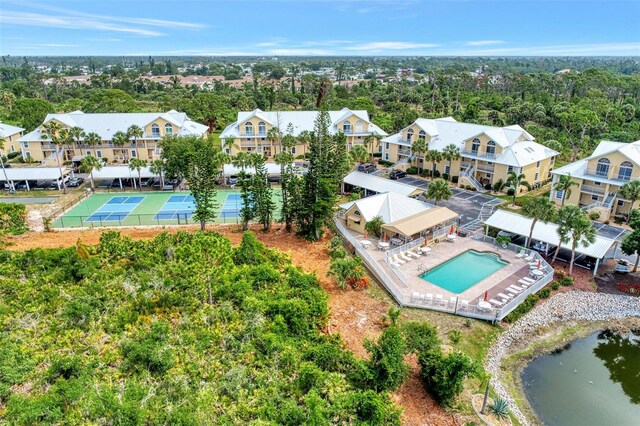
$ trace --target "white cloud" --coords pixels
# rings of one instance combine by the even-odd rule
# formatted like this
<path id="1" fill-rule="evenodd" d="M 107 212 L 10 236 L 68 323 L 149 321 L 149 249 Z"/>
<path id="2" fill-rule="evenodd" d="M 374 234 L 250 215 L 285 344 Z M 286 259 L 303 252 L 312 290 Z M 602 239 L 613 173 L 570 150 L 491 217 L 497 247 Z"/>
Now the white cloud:
<path id="1" fill-rule="evenodd" d="M 491 45 L 504 44 L 505 42 L 506 41 L 498 40 L 478 40 L 476 41 L 470 41 L 466 43 L 465 44 L 469 46 L 480 46 Z"/>
<path id="2" fill-rule="evenodd" d="M 384 42 L 374 42 L 345 47 L 344 50 L 361 51 L 375 51 L 388 50 L 392 51 L 397 50 L 407 50 L 423 48 L 431 48 L 438 47 L 438 44 L 426 43 L 404 42 L 398 42 L 386 41 Z"/>
<path id="3" fill-rule="evenodd" d="M 611 43 L 589 44 L 556 45 L 540 46 L 516 47 L 473 50 L 445 50 L 436 54 L 456 56 L 626 56 L 640 56 L 640 42 L 633 42 L 631 43 Z"/>
<path id="4" fill-rule="evenodd" d="M 281 49 L 273 49 L 268 51 L 269 55 L 282 56 L 330 56 L 336 53 L 328 50 L 320 49 L 289 48 L 283 48 Z"/>
<path id="5" fill-rule="evenodd" d="M 34 46 L 41 47 L 79 47 L 82 45 L 72 44 L 52 43 L 42 43 L 38 44 L 34 44 Z"/>

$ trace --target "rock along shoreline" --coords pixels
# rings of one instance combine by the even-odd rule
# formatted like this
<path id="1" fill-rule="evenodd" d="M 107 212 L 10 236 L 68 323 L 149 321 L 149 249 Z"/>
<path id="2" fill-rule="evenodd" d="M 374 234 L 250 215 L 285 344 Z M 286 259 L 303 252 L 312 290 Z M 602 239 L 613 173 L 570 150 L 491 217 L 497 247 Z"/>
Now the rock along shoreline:
<path id="1" fill-rule="evenodd" d="M 489 349 L 485 368 L 492 375 L 491 382 L 492 387 L 499 396 L 508 401 L 513 414 L 523 426 L 527 426 L 531 424 L 517 406 L 513 398 L 499 379 L 499 373 L 502 362 L 509 354 L 509 348 L 533 335 L 538 328 L 562 321 L 578 320 L 583 321 L 605 321 L 640 316 L 640 298 L 636 297 L 577 291 L 573 291 L 555 295 L 544 303 L 537 306 L 511 326 L 507 331 L 500 335 L 494 345 Z"/>

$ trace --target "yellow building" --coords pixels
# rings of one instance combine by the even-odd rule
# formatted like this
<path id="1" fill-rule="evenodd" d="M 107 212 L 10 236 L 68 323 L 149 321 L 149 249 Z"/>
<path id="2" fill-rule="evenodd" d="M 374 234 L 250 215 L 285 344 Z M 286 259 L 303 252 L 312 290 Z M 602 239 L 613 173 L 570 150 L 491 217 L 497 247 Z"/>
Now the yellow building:
<path id="1" fill-rule="evenodd" d="M 559 206 L 563 203 L 581 206 L 584 210 L 596 212 L 600 214 L 599 220 L 605 221 L 617 214 L 627 215 L 632 208 L 639 208 L 637 201 L 633 207 L 628 200 L 623 199 L 619 193 L 620 188 L 626 183 L 640 178 L 640 141 L 629 143 L 602 141 L 590 157 L 582 159 L 553 171 L 553 189 L 549 198 Z M 569 176 L 577 184 L 570 188 L 570 193 L 565 194 L 562 190 L 556 190 L 555 188 L 560 176 Z"/>
<path id="2" fill-rule="evenodd" d="M 460 184 L 471 184 L 478 190 L 482 190 L 485 185 L 507 180 L 509 172 L 525 175 L 525 180 L 534 187 L 540 185 L 551 177 L 551 172 L 557 152 L 534 141 L 534 137 L 517 125 L 502 127 L 498 127 L 458 122 L 450 117 L 438 119 L 428 119 L 420 118 L 399 132 L 381 140 L 383 159 L 391 162 L 414 166 L 452 176 L 458 176 Z M 434 163 L 425 158 L 425 154 L 413 151 L 414 145 L 420 139 L 425 140 L 428 150 L 443 153 L 449 149 L 458 153 L 458 157 L 450 160 L 444 158 Z"/>
<path id="3" fill-rule="evenodd" d="M 286 134 L 289 128 L 296 139 L 296 146 L 290 151 L 295 157 L 306 155 L 308 148 L 308 142 L 304 137 L 307 132 L 313 131 L 315 122 L 319 111 L 262 111 L 257 109 L 252 111 L 244 111 L 238 112 L 237 121 L 226 127 L 220 135 L 223 147 L 229 154 L 234 155 L 241 151 L 262 153 L 267 159 L 272 159 L 281 149 L 278 141 L 270 137 L 272 129 L 277 128 L 282 134 Z M 343 109 L 336 111 L 328 111 L 331 123 L 329 131 L 333 134 L 341 132 L 346 136 L 348 150 L 357 145 L 364 145 L 372 153 L 380 152 L 379 138 L 388 134 L 371 122 L 367 111 Z"/>
<path id="4" fill-rule="evenodd" d="M 158 143 L 166 135 L 190 135 L 205 136 L 209 130 L 207 126 L 191 121 L 185 113 L 172 110 L 164 113 L 85 113 L 78 111 L 62 114 L 48 114 L 42 125 L 28 134 L 20 138 L 20 147 L 24 158 L 29 157 L 44 164 L 55 163 L 56 159 L 56 153 L 66 161 L 77 161 L 86 155 L 94 155 L 105 160 L 110 163 L 125 163 L 131 158 L 139 158 L 145 160 L 153 160 L 159 158 L 160 154 Z M 44 125 L 52 121 L 57 122 L 62 128 L 67 129 L 78 127 L 82 129 L 84 133 L 79 142 L 75 140 L 61 148 L 53 144 L 49 138 L 41 138 L 45 132 Z M 129 137 L 129 141 L 121 145 L 115 144 L 113 138 L 116 132 L 126 133 L 132 125 L 138 126 L 142 131 L 142 137 Z M 97 134 L 100 140 L 96 145 L 87 144 L 87 135 L 93 133 Z"/>
<path id="5" fill-rule="evenodd" d="M 6 124 L 0 122 L 0 155 L 5 156 L 10 153 L 20 151 L 20 144 L 19 140 L 22 135 L 22 133 L 25 129 L 19 127 Z"/>

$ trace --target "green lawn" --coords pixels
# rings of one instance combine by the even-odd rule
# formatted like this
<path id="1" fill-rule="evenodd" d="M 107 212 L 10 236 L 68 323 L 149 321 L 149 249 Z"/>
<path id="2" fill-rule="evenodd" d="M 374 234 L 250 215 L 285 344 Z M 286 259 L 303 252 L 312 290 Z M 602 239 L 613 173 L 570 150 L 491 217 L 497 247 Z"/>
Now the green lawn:
<path id="1" fill-rule="evenodd" d="M 180 219 L 159 219 L 156 215 L 171 196 L 182 195 L 189 195 L 189 192 L 145 192 L 141 193 L 130 192 L 126 193 L 96 193 L 81 202 L 51 224 L 55 228 L 87 227 L 106 226 L 125 226 L 189 224 L 195 222 L 189 217 L 185 218 L 184 214 Z M 88 219 L 98 210 L 110 200 L 115 197 L 139 197 L 140 195 L 145 198 L 125 217 L 116 219 L 104 221 L 98 220 L 89 221 Z M 221 211 L 228 194 L 237 194 L 239 191 L 227 190 L 218 190 L 216 196 L 217 209 L 215 223 L 238 223 L 239 219 L 235 213 L 222 215 Z M 277 205 L 275 215 L 276 220 L 280 218 L 280 209 L 281 193 L 279 189 L 273 189 L 273 198 Z"/>

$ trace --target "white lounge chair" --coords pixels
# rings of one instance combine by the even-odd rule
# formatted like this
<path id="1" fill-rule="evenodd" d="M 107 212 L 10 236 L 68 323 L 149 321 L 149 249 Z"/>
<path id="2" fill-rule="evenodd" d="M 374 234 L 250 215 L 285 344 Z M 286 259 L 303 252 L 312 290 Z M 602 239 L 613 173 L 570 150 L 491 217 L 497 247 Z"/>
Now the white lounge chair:
<path id="1" fill-rule="evenodd" d="M 435 301 L 439 304 L 443 304 L 444 300 L 443 302 L 443 296 L 441 294 L 437 294 L 435 297 Z"/>
<path id="2" fill-rule="evenodd" d="M 524 288 L 528 288 L 531 284 L 531 283 L 522 279 L 521 279 L 517 282 Z"/>
<path id="3" fill-rule="evenodd" d="M 407 251 L 406 250 L 405 255 L 410 257 L 411 258 L 420 258 L 418 257 L 420 256 L 415 253 L 411 251 Z"/>
<path id="4" fill-rule="evenodd" d="M 461 300 L 460 307 L 463 309 L 468 309 L 469 307 L 469 302 L 470 301 L 462 299 L 464 300 Z"/>
<path id="5" fill-rule="evenodd" d="M 520 292 L 524 291 L 523 290 L 523 288 L 517 285 L 514 284 L 509 287 L 512 288 Z"/>
<path id="6" fill-rule="evenodd" d="M 419 247 L 416 247 L 415 249 L 410 252 L 414 253 L 416 255 L 421 257 L 422 255 L 422 253 Z"/>
<path id="7" fill-rule="evenodd" d="M 427 293 L 425 297 L 425 303 L 430 304 L 434 303 L 433 302 L 433 294 L 431 293 Z"/>
<path id="8" fill-rule="evenodd" d="M 410 262 L 412 259 L 405 254 L 403 253 L 401 253 L 398 255 L 399 257 L 400 258 L 406 262 Z"/>
<path id="9" fill-rule="evenodd" d="M 504 301 L 507 301 L 513 298 L 503 293 L 498 293 L 497 296 Z"/>
<path id="10" fill-rule="evenodd" d="M 496 300 L 494 299 L 490 299 L 489 302 L 495 306 L 500 307 L 504 306 L 504 303 Z"/>
<path id="11" fill-rule="evenodd" d="M 529 255 L 524 258 L 524 260 L 528 262 L 532 262 L 533 261 L 535 256 L 533 255 L 535 254 L 531 253 Z"/>
<path id="12" fill-rule="evenodd" d="M 402 264 L 407 263 L 403 260 L 399 259 L 398 255 L 397 254 L 393 256 L 392 259 L 395 263 L 402 265 Z"/>
<path id="13" fill-rule="evenodd" d="M 418 292 L 413 292 L 412 295 L 412 301 L 417 302 L 423 302 L 425 298 L 426 297 L 422 294 Z"/>
<path id="14" fill-rule="evenodd" d="M 455 307 L 456 306 L 456 302 L 457 298 L 452 296 L 451 295 L 449 302 L 449 303 L 451 307 Z"/>
<path id="15" fill-rule="evenodd" d="M 526 251 L 525 250 L 521 250 L 515 257 L 517 258 L 521 258 L 525 257 L 526 253 Z"/>

